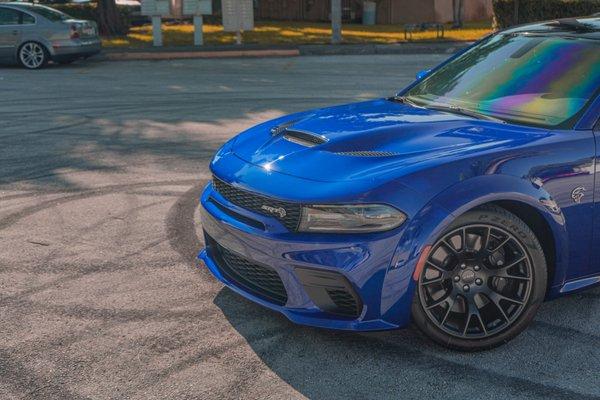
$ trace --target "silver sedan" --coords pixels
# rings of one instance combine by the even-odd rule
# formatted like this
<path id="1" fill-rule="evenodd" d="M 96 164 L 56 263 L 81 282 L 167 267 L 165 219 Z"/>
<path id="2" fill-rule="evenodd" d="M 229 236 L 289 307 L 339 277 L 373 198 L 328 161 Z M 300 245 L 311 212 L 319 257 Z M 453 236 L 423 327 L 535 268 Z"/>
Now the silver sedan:
<path id="1" fill-rule="evenodd" d="M 44 67 L 50 60 L 61 63 L 68 63 L 80 58 L 86 58 L 100 52 L 101 44 L 96 23 L 92 21 L 76 20 L 61 12 L 45 6 L 28 3 L 0 3 L 0 62 L 17 62 L 27 69 L 38 69 Z"/>

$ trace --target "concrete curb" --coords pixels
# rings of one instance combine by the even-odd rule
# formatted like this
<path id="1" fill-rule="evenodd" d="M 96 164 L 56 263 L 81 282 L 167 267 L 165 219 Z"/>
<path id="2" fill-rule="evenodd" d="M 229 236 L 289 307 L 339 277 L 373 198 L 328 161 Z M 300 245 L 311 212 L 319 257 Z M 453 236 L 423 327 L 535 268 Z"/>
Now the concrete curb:
<path id="1" fill-rule="evenodd" d="M 208 46 L 201 49 L 188 46 L 184 47 L 129 49 L 122 50 L 107 48 L 96 60 L 120 61 L 135 60 L 162 60 L 185 59 L 276 57 L 316 56 L 331 55 L 363 55 L 386 54 L 452 54 L 472 44 L 472 42 L 426 42 L 424 43 L 370 44 L 318 45 L 300 45 L 295 47 L 246 45 L 240 47 L 228 46 Z"/>
<path id="2" fill-rule="evenodd" d="M 142 60 L 162 60 L 185 59 L 220 58 L 240 58 L 263 57 L 289 57 L 300 56 L 299 49 L 291 49 L 285 50 L 271 49 L 269 50 L 242 50 L 220 51 L 149 51 L 145 52 L 141 51 L 131 52 L 106 52 L 99 57 L 100 60 L 119 61 Z"/>
<path id="3" fill-rule="evenodd" d="M 433 54 L 452 54 L 472 44 L 474 42 L 444 42 L 440 43 L 432 42 L 426 42 L 422 43 L 407 43 L 385 44 L 367 44 L 325 45 L 299 45 L 300 55 L 362 55 L 385 54 Z"/>

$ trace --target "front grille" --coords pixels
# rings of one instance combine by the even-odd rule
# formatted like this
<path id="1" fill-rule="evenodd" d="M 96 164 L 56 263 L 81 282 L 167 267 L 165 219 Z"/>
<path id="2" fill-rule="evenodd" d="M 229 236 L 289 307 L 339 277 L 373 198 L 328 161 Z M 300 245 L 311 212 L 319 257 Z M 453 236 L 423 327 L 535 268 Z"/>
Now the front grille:
<path id="1" fill-rule="evenodd" d="M 242 208 L 264 215 L 278 219 L 288 230 L 293 231 L 297 230 L 300 221 L 301 213 L 301 205 L 297 203 L 284 202 L 250 192 L 233 186 L 213 176 L 213 185 L 214 189 L 230 202 Z"/>
<path id="2" fill-rule="evenodd" d="M 222 212 L 237 220 L 242 222 L 257 229 L 264 230 L 266 229 L 264 224 L 259 221 L 249 218 L 234 211 L 228 208 L 221 204 L 215 199 L 212 196 L 207 200 L 216 207 Z"/>
<path id="3" fill-rule="evenodd" d="M 211 248 L 221 271 L 230 281 L 251 293 L 275 304 L 282 306 L 286 304 L 287 300 L 287 294 L 282 281 L 279 275 L 273 268 L 247 259 L 223 247 L 206 234 L 207 243 Z"/>

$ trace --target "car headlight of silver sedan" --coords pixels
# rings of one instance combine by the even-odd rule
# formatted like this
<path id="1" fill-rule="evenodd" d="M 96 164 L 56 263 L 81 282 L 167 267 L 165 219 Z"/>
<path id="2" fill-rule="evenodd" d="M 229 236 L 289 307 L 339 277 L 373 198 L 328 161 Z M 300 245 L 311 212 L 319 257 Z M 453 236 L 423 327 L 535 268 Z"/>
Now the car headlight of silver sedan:
<path id="1" fill-rule="evenodd" d="M 350 233 L 359 233 L 380 232 L 393 229 L 403 224 L 406 219 L 406 215 L 402 212 L 393 207 L 382 204 L 366 204 L 362 205 L 319 205 L 303 206 L 300 224 L 298 230 L 302 232 L 327 232 Z"/>

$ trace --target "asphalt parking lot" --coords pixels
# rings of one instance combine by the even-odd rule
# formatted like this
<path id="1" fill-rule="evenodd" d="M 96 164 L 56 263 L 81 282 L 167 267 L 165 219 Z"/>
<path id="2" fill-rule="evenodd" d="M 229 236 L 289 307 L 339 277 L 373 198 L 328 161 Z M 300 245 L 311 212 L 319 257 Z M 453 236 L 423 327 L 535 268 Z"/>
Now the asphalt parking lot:
<path id="1" fill-rule="evenodd" d="M 507 346 L 480 354 L 459 354 L 433 345 L 414 329 L 370 334 L 340 333 L 295 326 L 281 316 L 242 299 L 217 283 L 194 258 L 202 246 L 196 201 L 209 176 L 208 163 L 213 152 L 229 137 L 256 123 L 292 111 L 389 95 L 412 79 L 415 72 L 442 61 L 441 55 L 403 55 L 141 62 L 83 63 L 32 72 L 10 67 L 0 69 L 0 399 L 297 399 L 363 399 L 367 398 L 474 399 L 600 399 L 600 289 L 591 290 L 543 305 L 533 327 Z"/>

